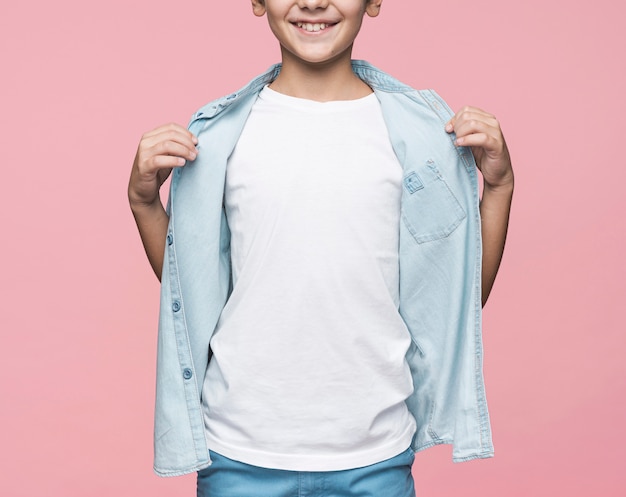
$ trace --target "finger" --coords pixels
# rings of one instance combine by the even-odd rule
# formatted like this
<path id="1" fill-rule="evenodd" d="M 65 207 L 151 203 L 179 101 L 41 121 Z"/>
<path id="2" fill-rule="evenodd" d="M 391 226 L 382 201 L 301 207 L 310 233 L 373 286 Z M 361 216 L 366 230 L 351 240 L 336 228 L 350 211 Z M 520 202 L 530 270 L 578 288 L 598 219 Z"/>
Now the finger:
<path id="1" fill-rule="evenodd" d="M 197 138 L 185 129 L 165 129 L 161 131 L 144 137 L 141 141 L 148 147 L 152 147 L 155 143 L 168 140 L 178 142 L 185 145 L 190 148 L 194 148 L 197 142 Z"/>
<path id="2" fill-rule="evenodd" d="M 152 170 L 170 169 L 174 167 L 180 167 L 185 165 L 185 159 L 181 157 L 169 155 L 157 155 L 152 157 L 148 161 L 150 166 Z"/>
<path id="3" fill-rule="evenodd" d="M 191 160 L 195 159 L 198 152 L 195 145 L 188 134 L 184 134 L 179 131 L 168 130 L 144 139 L 141 141 L 139 149 L 149 154 L 160 153 L 165 153 L 183 156 Z"/>
<path id="4" fill-rule="evenodd" d="M 170 131 L 177 131 L 184 132 L 189 131 L 185 127 L 179 124 L 174 122 L 169 122 L 171 123 L 164 124 L 153 129 L 145 133 L 144 136 L 152 136 L 163 132 Z"/>
<path id="5" fill-rule="evenodd" d="M 186 128 L 177 123 L 168 123 L 145 133 L 142 137 L 142 139 L 148 139 L 153 138 L 159 135 L 166 134 L 171 135 L 173 134 L 181 136 L 181 138 L 187 138 L 191 140 L 194 145 L 197 144 L 197 137 Z"/>
<path id="6" fill-rule="evenodd" d="M 475 135 L 484 135 L 489 139 L 480 141 L 480 146 L 484 146 L 487 151 L 491 153 L 501 153 L 504 148 L 504 139 L 500 128 L 480 120 L 473 119 L 468 121 L 457 122 L 455 127 L 456 135 L 455 144 L 459 146 L 478 146 L 474 139 L 467 141 L 468 137 Z"/>
<path id="7" fill-rule="evenodd" d="M 168 156 L 154 156 L 141 163 L 140 166 L 135 168 L 131 176 L 137 179 L 133 182 L 137 185 L 144 183 L 150 184 L 165 174 L 165 178 L 171 169 L 181 167 L 185 165 L 185 161 L 182 157 Z M 156 186 L 149 187 L 158 189 L 159 185 L 163 182 L 159 182 Z"/>
<path id="8" fill-rule="evenodd" d="M 447 122 L 445 127 L 446 131 L 451 132 L 454 130 L 458 123 L 468 120 L 479 120 L 487 122 L 495 126 L 498 126 L 498 122 L 494 115 L 476 107 L 466 106 L 462 108 Z"/>
<path id="9" fill-rule="evenodd" d="M 487 124 L 495 129 L 499 129 L 499 124 L 496 118 L 493 116 L 485 114 L 473 112 L 466 112 L 457 120 L 455 124 L 456 129 L 460 124 L 468 122 L 481 122 Z"/>
<path id="10" fill-rule="evenodd" d="M 463 137 L 475 133 L 486 133 L 491 135 L 495 137 L 499 135 L 499 130 L 489 124 L 479 120 L 472 119 L 468 121 L 461 121 L 457 122 L 455 126 L 455 130 L 457 137 Z"/>
<path id="11" fill-rule="evenodd" d="M 454 122 L 454 130 L 457 134 L 462 134 L 467 133 L 467 129 L 485 130 L 485 127 L 490 128 L 496 135 L 501 133 L 499 124 L 495 117 L 489 116 L 482 114 L 470 112 L 465 112 Z"/>
<path id="12" fill-rule="evenodd" d="M 502 142 L 501 142 L 489 134 L 480 132 L 478 133 L 474 133 L 461 137 L 456 137 L 455 143 L 457 146 L 474 147 L 479 147 L 490 153 L 501 153 L 503 149 Z"/>
<path id="13" fill-rule="evenodd" d="M 155 174 L 159 169 L 183 166 L 187 160 L 194 160 L 196 156 L 195 152 L 189 151 L 188 148 L 178 143 L 170 141 L 159 142 L 151 149 L 140 154 L 138 158 L 137 166 L 138 170 L 141 174 L 150 176 Z"/>
<path id="14" fill-rule="evenodd" d="M 476 114 L 481 115 L 487 117 L 494 118 L 493 114 L 486 111 L 477 107 L 469 106 L 463 106 L 454 116 L 458 118 L 461 116 L 467 114 Z"/>
<path id="15" fill-rule="evenodd" d="M 189 146 L 173 140 L 158 141 L 149 151 L 151 155 L 170 155 L 182 157 L 188 160 L 195 160 L 198 151 L 192 145 L 191 149 Z"/>

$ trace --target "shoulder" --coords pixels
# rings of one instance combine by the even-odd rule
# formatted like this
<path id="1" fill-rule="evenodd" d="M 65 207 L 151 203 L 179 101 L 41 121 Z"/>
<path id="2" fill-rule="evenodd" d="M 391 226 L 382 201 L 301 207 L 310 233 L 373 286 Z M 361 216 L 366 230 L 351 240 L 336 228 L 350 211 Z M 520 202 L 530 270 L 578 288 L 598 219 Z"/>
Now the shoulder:
<path id="1" fill-rule="evenodd" d="M 363 60 L 352 60 L 352 66 L 355 73 L 374 90 L 382 104 L 390 105 L 394 102 L 401 106 L 408 106 L 408 111 L 435 115 L 446 122 L 453 114 L 452 110 L 434 89 L 417 89 L 399 80 L 382 70 Z"/>

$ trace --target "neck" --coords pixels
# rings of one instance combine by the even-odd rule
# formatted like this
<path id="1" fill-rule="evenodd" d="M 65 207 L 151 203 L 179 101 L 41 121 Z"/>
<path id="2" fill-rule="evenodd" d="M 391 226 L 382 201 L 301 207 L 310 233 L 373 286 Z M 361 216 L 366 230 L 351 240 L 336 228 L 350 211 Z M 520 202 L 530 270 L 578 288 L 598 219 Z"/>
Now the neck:
<path id="1" fill-rule="evenodd" d="M 340 58 L 319 64 L 306 63 L 299 59 L 295 59 L 291 53 L 281 47 L 282 55 L 282 68 L 280 73 L 270 86 L 274 90 L 287 95 L 317 101 L 352 100 L 364 97 L 372 92 L 371 88 L 354 74 L 351 64 L 351 51 L 344 53 Z"/>

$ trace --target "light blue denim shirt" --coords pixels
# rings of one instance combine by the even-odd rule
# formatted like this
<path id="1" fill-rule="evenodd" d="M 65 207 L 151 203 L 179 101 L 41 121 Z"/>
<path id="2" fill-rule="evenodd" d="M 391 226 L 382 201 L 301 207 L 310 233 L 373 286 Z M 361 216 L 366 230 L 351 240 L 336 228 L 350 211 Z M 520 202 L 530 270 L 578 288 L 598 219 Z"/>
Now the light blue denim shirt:
<path id="1" fill-rule="evenodd" d="M 353 61 L 353 71 L 373 89 L 380 102 L 393 148 L 403 168 L 399 256 L 400 272 L 400 311 L 413 339 L 407 354 L 415 388 L 407 403 L 418 425 L 412 445 L 415 452 L 440 443 L 453 444 L 453 460 L 457 462 L 493 456 L 490 423 L 486 404 L 482 366 L 481 309 L 481 238 L 477 173 L 471 151 L 456 147 L 443 126 L 453 113 L 433 90 L 416 91 L 363 61 Z M 280 73 L 278 64 L 239 91 L 203 106 L 192 118 L 189 128 L 199 139 L 197 160 L 173 172 L 168 207 L 170 219 L 163 266 L 159 325 L 155 427 L 155 472 L 162 476 L 175 476 L 203 469 L 211 463 L 204 432 L 201 393 L 209 358 L 209 342 L 231 290 L 230 235 L 223 204 L 226 163 L 236 144 L 251 108 L 260 90 Z"/>

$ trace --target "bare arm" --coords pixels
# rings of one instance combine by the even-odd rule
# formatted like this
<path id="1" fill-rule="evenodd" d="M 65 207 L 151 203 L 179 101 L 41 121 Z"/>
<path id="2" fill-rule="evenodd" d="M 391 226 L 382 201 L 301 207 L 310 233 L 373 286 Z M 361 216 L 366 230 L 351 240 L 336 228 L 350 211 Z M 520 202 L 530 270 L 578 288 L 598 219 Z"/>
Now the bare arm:
<path id="1" fill-rule="evenodd" d="M 169 219 L 159 197 L 159 189 L 170 173 L 173 167 L 179 167 L 185 164 L 185 160 L 194 160 L 197 154 L 196 148 L 197 140 L 188 130 L 177 124 L 169 124 L 157 128 L 143 135 L 139 144 L 133 165 L 129 181 L 128 192 L 129 201 L 147 257 L 156 275 L 160 280 L 163 264 L 163 259 Z"/>
<path id="2" fill-rule="evenodd" d="M 485 184 L 480 206 L 482 225 L 483 254 L 482 261 L 482 305 L 484 306 L 492 289 L 500 264 L 503 254 L 508 227 L 509 215 L 513 191 L 513 183 L 504 187 L 496 189 Z"/>
<path id="3" fill-rule="evenodd" d="M 474 107 L 465 107 L 454 116 L 446 126 L 448 132 L 456 131 L 456 145 L 471 147 L 478 167 L 483 175 L 484 187 L 480 207 L 482 226 L 483 255 L 482 266 L 482 305 L 485 305 L 494 283 L 502 257 L 506 238 L 514 184 L 514 176 L 509 153 L 499 124 L 494 116 Z"/>
<path id="4" fill-rule="evenodd" d="M 131 209 L 149 262 L 158 279 L 160 280 L 162 271 L 165 243 L 169 220 L 164 208 L 160 201 L 152 205 L 148 205 L 144 206 L 131 204 Z"/>

